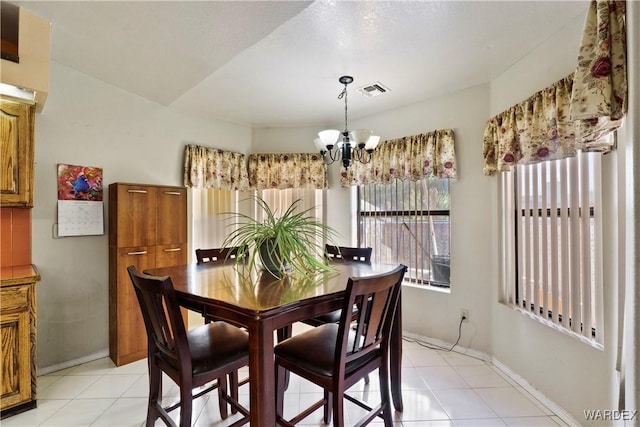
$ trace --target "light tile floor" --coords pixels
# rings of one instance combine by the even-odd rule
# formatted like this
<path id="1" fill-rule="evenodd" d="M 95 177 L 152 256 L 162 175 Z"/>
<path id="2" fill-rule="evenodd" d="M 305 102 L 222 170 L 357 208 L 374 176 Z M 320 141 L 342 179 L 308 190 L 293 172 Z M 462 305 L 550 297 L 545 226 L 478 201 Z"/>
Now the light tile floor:
<path id="1" fill-rule="evenodd" d="M 566 426 L 560 418 L 490 363 L 457 353 L 427 348 L 415 342 L 406 341 L 404 345 L 403 370 L 403 395 L 405 410 L 394 413 L 395 427 L 462 426 Z M 144 426 L 147 398 L 147 368 L 146 359 L 116 368 L 108 357 L 38 377 L 38 408 L 3 420 L 2 427 L 23 426 L 109 426 L 113 427 Z M 195 400 L 192 426 L 226 426 L 238 419 L 238 414 L 224 421 L 220 420 L 216 392 Z M 285 415 L 290 415 L 322 396 L 320 389 L 297 377 L 293 377 L 285 399 Z M 367 388 L 362 382 L 350 389 L 373 404 L 379 398 L 377 377 L 373 376 Z M 167 379 L 163 390 L 167 401 L 177 401 L 177 388 Z M 305 420 L 305 426 L 322 426 L 322 416 L 320 410 Z M 359 408 L 347 403 L 347 416 L 351 423 L 359 414 Z M 241 402 L 248 406 L 248 387 L 241 387 Z M 382 426 L 382 421 L 371 425 Z M 178 409 L 173 414 L 178 418 Z M 159 420 L 156 425 L 164 425 Z"/>

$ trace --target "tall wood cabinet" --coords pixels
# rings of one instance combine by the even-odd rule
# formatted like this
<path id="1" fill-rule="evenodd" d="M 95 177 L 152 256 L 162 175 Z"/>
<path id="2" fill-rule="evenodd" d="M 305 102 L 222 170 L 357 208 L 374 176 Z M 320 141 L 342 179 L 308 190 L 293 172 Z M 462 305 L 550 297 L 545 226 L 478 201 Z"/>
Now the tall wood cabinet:
<path id="1" fill-rule="evenodd" d="M 126 270 L 129 265 L 135 265 L 139 271 L 152 268 L 187 264 L 187 216 L 186 188 L 177 187 L 124 183 L 114 183 L 109 185 L 109 344 L 111 360 L 118 366 L 146 357 L 147 338 L 141 313 L 131 281 Z"/>
<path id="2" fill-rule="evenodd" d="M 10 100 L 5 98 L 0 98 L 0 206 L 5 207 L 33 207 L 33 196 L 34 176 L 33 172 L 34 156 L 34 138 L 35 106 Z"/>
<path id="3" fill-rule="evenodd" d="M 0 271 L 0 356 L 1 368 L 0 385 L 1 389 L 0 400 L 1 418 L 36 407 L 36 283 L 41 279 L 35 267 L 31 265 L 13 267 L 3 267 Z"/>

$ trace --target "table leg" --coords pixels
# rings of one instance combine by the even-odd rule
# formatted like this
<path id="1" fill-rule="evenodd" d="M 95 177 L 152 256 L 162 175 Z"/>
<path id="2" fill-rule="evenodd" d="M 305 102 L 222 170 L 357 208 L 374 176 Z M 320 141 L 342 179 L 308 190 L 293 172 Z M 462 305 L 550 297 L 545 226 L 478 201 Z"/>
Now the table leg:
<path id="1" fill-rule="evenodd" d="M 275 389 L 274 380 L 275 376 L 274 361 L 274 340 L 273 335 L 274 329 L 265 324 L 259 320 L 251 322 L 248 329 L 249 333 L 249 367 L 250 389 L 250 425 L 256 427 L 270 427 L 275 426 Z"/>
<path id="2" fill-rule="evenodd" d="M 402 388 L 401 368 L 402 362 L 402 315 L 401 304 L 402 296 L 400 295 L 397 309 L 392 328 L 390 339 L 390 377 L 392 400 L 395 408 L 399 411 L 403 411 Z"/>

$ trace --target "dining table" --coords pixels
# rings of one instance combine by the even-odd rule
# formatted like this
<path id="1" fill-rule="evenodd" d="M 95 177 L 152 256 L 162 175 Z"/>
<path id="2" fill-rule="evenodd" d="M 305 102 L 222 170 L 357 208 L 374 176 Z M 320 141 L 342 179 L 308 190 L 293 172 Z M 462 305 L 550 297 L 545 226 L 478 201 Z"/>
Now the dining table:
<path id="1" fill-rule="evenodd" d="M 146 274 L 171 277 L 179 303 L 184 308 L 201 313 L 205 319 L 225 321 L 247 329 L 249 338 L 249 361 L 250 425 L 256 427 L 275 427 L 275 418 L 274 333 L 282 328 L 289 327 L 295 322 L 339 309 L 343 306 L 343 299 L 349 277 L 364 277 L 389 272 L 395 265 L 373 263 L 348 262 L 331 264 L 331 269 L 304 276 L 297 274 L 287 274 L 278 279 L 269 273 L 242 263 L 224 264 L 202 263 L 145 270 Z M 402 328 L 401 303 L 398 305 L 390 339 L 390 387 L 394 406 L 399 412 L 403 410 L 401 390 Z"/>

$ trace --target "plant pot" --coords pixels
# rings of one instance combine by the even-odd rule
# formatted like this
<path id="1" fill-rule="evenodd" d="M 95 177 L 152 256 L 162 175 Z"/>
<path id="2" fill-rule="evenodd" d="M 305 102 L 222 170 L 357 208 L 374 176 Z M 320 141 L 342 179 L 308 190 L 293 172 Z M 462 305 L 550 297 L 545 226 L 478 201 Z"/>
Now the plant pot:
<path id="1" fill-rule="evenodd" d="M 431 255 L 431 264 L 432 268 L 433 280 L 437 284 L 449 284 L 450 280 L 450 255 Z"/>
<path id="2" fill-rule="evenodd" d="M 279 255 L 278 249 L 273 239 L 270 239 L 263 242 L 259 247 L 259 254 L 262 266 L 263 269 L 278 278 L 283 276 L 285 272 L 290 270 L 289 264 L 283 260 L 283 256 Z"/>

